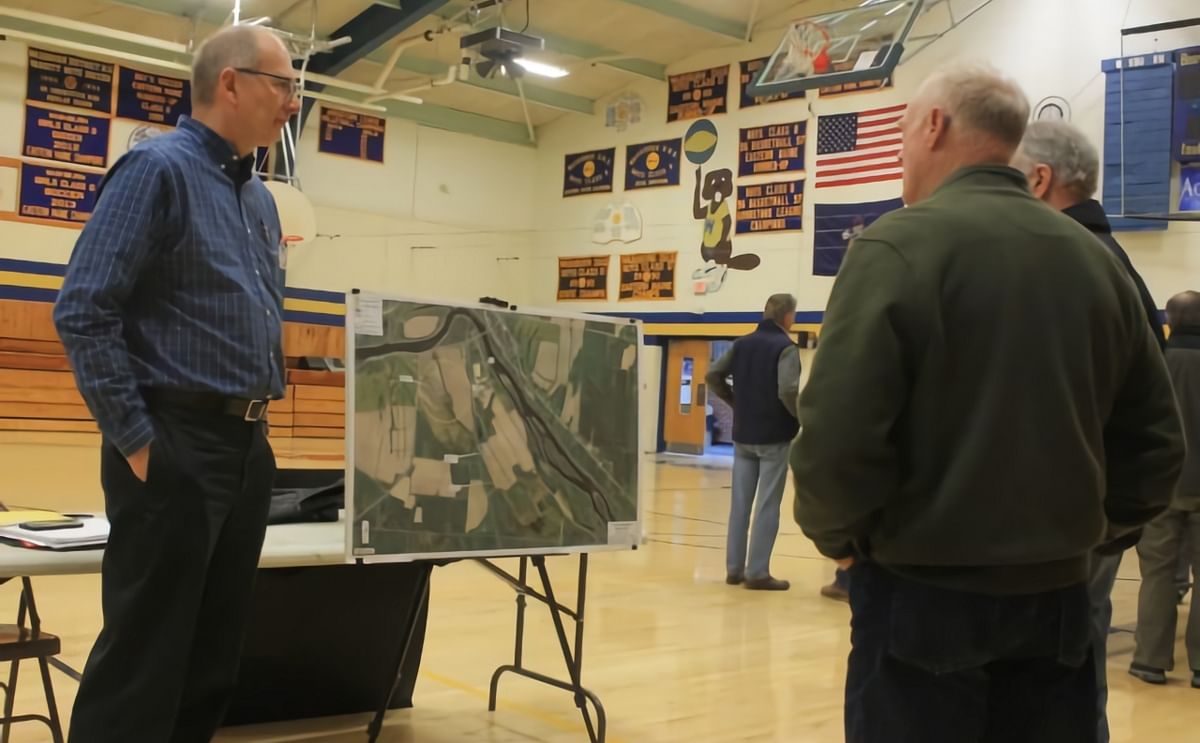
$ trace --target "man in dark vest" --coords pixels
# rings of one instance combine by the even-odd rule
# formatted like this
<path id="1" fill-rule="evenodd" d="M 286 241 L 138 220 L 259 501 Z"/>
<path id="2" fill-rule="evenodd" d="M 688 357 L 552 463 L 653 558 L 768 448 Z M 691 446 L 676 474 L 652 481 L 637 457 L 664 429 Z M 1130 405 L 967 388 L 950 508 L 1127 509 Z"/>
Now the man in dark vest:
<path id="1" fill-rule="evenodd" d="M 1125 251 L 1115 239 L 1103 206 L 1093 198 L 1098 188 L 1100 163 L 1097 150 L 1079 128 L 1064 122 L 1038 121 L 1029 125 L 1011 165 L 1025 174 L 1033 195 L 1088 229 L 1116 258 L 1135 286 L 1152 334 L 1160 347 L 1166 344 L 1161 318 L 1150 292 Z M 1098 743 L 1108 743 L 1110 737 L 1106 715 L 1107 689 L 1107 642 L 1112 616 L 1111 596 L 1124 552 L 1138 542 L 1141 532 L 1134 531 L 1121 541 L 1106 546 L 1092 556 L 1089 580 L 1094 661 L 1097 674 L 1099 714 Z"/>
<path id="2" fill-rule="evenodd" d="M 789 333 L 795 319 L 797 300 L 790 294 L 774 294 L 767 300 L 763 320 L 754 332 L 741 338 L 711 368 L 705 379 L 711 391 L 734 408 L 733 438 L 735 446 L 731 507 L 727 540 L 727 583 L 755 590 L 788 590 L 790 582 L 772 577 L 768 566 L 778 530 L 780 505 L 787 475 L 789 445 L 799 430 L 796 411 L 800 374 L 799 353 Z M 750 516 L 757 499 L 753 523 Z M 747 540 L 749 531 L 749 559 Z"/>

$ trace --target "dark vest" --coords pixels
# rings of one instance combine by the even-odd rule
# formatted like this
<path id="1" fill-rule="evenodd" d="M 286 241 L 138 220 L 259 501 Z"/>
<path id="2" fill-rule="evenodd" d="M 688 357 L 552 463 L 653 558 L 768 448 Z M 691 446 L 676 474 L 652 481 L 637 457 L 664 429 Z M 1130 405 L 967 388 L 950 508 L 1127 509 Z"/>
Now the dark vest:
<path id="1" fill-rule="evenodd" d="M 789 335 L 772 320 L 763 320 L 756 331 L 734 342 L 732 372 L 735 404 L 734 409 L 733 439 L 736 443 L 754 445 L 786 443 L 794 439 L 799 430 L 798 422 L 787 410 L 779 398 L 778 364 L 782 352 L 794 345 Z"/>

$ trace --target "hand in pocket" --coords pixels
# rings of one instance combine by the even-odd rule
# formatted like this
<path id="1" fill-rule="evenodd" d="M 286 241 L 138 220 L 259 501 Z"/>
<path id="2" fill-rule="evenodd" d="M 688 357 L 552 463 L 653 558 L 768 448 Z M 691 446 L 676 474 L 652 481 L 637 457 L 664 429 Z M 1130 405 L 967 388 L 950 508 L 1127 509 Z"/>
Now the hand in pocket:
<path id="1" fill-rule="evenodd" d="M 148 445 L 126 458 L 131 469 L 136 478 L 142 482 L 146 482 L 148 474 L 148 467 L 150 452 L 150 445 Z"/>

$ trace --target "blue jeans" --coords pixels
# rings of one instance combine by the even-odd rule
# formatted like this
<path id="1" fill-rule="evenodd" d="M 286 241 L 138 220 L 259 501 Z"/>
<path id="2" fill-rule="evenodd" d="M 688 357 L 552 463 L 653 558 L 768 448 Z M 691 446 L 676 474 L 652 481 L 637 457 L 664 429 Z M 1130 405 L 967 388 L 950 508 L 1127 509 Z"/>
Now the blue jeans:
<path id="1" fill-rule="evenodd" d="M 1087 633 L 1089 601 L 1084 584 L 1042 594 L 997 596 L 951 591 L 903 578 L 875 564 L 865 563 L 850 568 L 850 601 L 852 612 L 852 647 L 847 672 L 845 715 L 846 743 L 1093 743 L 1096 739 L 1096 681 Z"/>
<path id="2" fill-rule="evenodd" d="M 731 575 L 743 575 L 751 580 L 770 576 L 769 563 L 778 531 L 780 506 L 786 481 L 790 441 L 777 444 L 759 445 L 736 444 L 732 483 L 732 497 L 727 538 L 727 572 Z M 749 532 L 749 560 L 747 561 L 747 544 Z M 752 508 L 755 512 L 751 529 Z"/>
<path id="3" fill-rule="evenodd" d="M 1089 636 L 1093 651 L 1093 662 L 1096 674 L 1098 709 L 1098 726 L 1097 743 L 1109 743 L 1110 733 L 1106 712 L 1108 691 L 1107 682 L 1107 640 L 1110 630 L 1113 611 L 1111 597 L 1122 558 L 1121 554 L 1108 556 L 1093 554 L 1088 589 L 1090 608 Z"/>

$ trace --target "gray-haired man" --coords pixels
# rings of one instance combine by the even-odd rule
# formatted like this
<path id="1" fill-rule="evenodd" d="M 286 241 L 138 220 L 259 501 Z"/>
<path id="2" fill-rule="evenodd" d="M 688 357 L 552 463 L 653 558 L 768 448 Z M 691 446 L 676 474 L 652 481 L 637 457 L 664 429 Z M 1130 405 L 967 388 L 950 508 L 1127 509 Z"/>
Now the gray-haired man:
<path id="1" fill-rule="evenodd" d="M 711 368 L 705 379 L 711 391 L 733 407 L 735 454 L 730 515 L 727 540 L 727 584 L 736 585 L 743 582 L 751 590 L 788 590 L 790 584 L 769 575 L 770 558 L 778 531 L 780 505 L 786 481 L 789 445 L 799 430 L 796 413 L 800 373 L 799 353 L 788 332 L 795 321 L 796 299 L 788 294 L 775 294 L 767 300 L 763 320 L 754 332 L 741 338 Z M 758 508 L 751 528 L 752 508 L 756 501 Z M 747 561 L 747 530 L 750 535 Z"/>
<path id="2" fill-rule="evenodd" d="M 1103 206 L 1093 198 L 1098 186 L 1100 161 L 1096 149 L 1080 130 L 1066 122 L 1035 122 L 1030 124 L 1012 164 L 1024 173 L 1035 196 L 1076 221 L 1093 233 L 1118 260 L 1136 287 L 1151 331 L 1160 347 L 1165 346 L 1163 327 L 1156 305 L 1146 285 L 1124 250 L 1114 238 Z M 1099 704 L 1099 743 L 1108 743 L 1110 737 L 1106 715 L 1107 687 L 1107 639 L 1112 617 L 1111 595 L 1124 551 L 1138 542 L 1140 532 L 1133 532 L 1124 540 L 1104 547 L 1093 556 L 1089 584 L 1091 607 L 1093 653 L 1098 682 Z"/>

